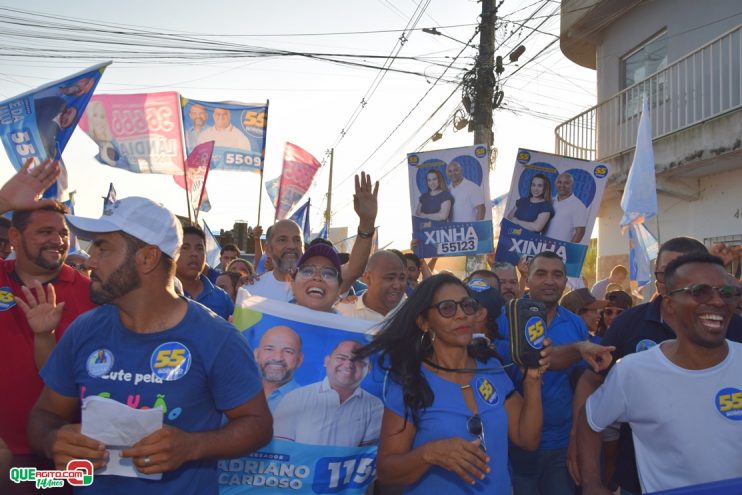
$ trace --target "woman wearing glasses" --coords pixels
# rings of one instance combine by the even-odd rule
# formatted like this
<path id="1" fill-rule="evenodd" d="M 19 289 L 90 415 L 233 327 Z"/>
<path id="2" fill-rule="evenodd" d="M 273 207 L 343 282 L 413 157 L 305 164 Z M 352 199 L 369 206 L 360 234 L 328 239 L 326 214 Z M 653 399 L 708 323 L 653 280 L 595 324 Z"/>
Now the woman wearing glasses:
<path id="1" fill-rule="evenodd" d="M 298 261 L 297 268 L 293 275 L 291 287 L 294 297 L 293 302 L 302 306 L 319 311 L 328 312 L 336 312 L 333 308 L 339 297 L 339 291 L 342 281 L 340 272 L 341 268 L 339 256 L 332 246 L 321 244 L 315 244 L 307 249 Z"/>
<path id="2" fill-rule="evenodd" d="M 356 353 L 363 357 L 379 352 L 379 364 L 389 371 L 390 379 L 386 386 L 385 405 L 377 463 L 377 475 L 382 484 L 405 485 L 406 493 L 420 494 L 443 493 L 470 493 L 511 494 L 511 485 L 508 470 L 508 439 L 525 449 L 537 449 L 540 440 L 542 421 L 540 372 L 549 365 L 548 351 L 543 353 L 542 368 L 527 370 L 523 385 L 525 397 L 514 391 L 513 385 L 492 348 L 470 346 L 475 323 L 486 315 L 459 279 L 442 273 L 423 281 L 402 307 L 386 322 L 374 341 Z"/>

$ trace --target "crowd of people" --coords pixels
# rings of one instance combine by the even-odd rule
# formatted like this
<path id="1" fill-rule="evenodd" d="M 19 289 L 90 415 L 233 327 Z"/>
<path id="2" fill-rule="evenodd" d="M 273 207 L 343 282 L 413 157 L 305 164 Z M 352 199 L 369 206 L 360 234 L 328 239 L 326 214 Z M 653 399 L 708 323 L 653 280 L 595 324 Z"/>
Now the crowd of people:
<path id="1" fill-rule="evenodd" d="M 393 250 L 372 251 L 379 188 L 365 172 L 356 178 L 354 204 L 358 219 L 358 240 L 345 257 L 322 238 L 305 246 L 303 231 L 294 221 L 280 220 L 268 228 L 259 250 L 270 262 L 253 266 L 234 244 L 223 245 L 218 266 L 206 266 L 204 231 L 181 223 L 169 210 L 146 198 L 131 197 L 115 201 L 96 219 L 71 215 L 58 202 L 37 199 L 59 173 L 59 164 L 49 161 L 34 167 L 28 163 L 0 189 L 0 213 L 13 212 L 11 221 L 0 221 L 0 395 L 6 398 L 0 411 L 0 490 L 4 493 L 35 493 L 35 484 L 8 482 L 10 466 L 63 469 L 73 459 L 88 459 L 101 470 L 115 453 L 144 475 L 162 475 L 158 479 L 98 475 L 89 493 L 218 493 L 217 461 L 255 453 L 274 438 L 300 443 L 342 446 L 378 445 L 375 478 L 368 493 L 420 493 L 567 494 L 646 493 L 742 476 L 742 460 L 735 450 L 742 437 L 742 326 L 740 315 L 741 283 L 724 267 L 736 253 L 722 246 L 710 251 L 697 240 L 682 236 L 663 242 L 656 261 L 656 295 L 641 305 L 625 287 L 628 271 L 620 265 L 591 289 L 568 290 L 565 263 L 556 253 L 543 252 L 516 265 L 497 261 L 460 279 L 448 272 L 435 273 L 435 262 Z M 319 381 L 300 387 L 294 374 L 306 357 L 302 338 L 287 325 L 268 328 L 254 348 L 230 322 L 236 307 L 256 296 L 316 312 L 367 321 L 372 329 L 365 340 L 343 339 L 323 356 L 326 375 Z M 131 445 L 112 446 L 83 434 L 80 422 L 83 401 L 92 396 L 111 398 L 136 409 L 163 408 L 164 426 Z M 535 301 L 544 310 L 538 363 L 528 369 L 514 365 L 513 332 L 519 330 L 502 309 L 513 300 Z M 537 174 L 532 180 L 529 195 L 509 216 L 543 231 L 552 215 L 565 215 L 573 179 L 566 174 L 556 182 L 562 206 L 544 208 L 545 185 Z M 429 195 L 449 214 L 459 215 L 446 190 L 440 173 L 428 174 Z M 373 370 L 382 370 L 386 378 L 380 398 L 359 386 Z M 91 241 L 90 250 L 74 259 L 68 254 L 70 233 Z M 563 234 L 578 243 L 585 233 L 578 220 Z M 338 428 L 352 418 L 364 417 L 358 429 Z"/>

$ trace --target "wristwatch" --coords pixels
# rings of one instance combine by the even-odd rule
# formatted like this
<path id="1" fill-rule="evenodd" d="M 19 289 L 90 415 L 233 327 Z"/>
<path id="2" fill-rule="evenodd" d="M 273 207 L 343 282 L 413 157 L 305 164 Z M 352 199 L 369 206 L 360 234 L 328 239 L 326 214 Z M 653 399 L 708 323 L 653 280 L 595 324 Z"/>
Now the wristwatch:
<path id="1" fill-rule="evenodd" d="M 374 227 L 369 231 L 362 231 L 359 226 L 357 233 L 360 238 L 364 239 L 368 239 L 372 237 L 375 231 Z"/>

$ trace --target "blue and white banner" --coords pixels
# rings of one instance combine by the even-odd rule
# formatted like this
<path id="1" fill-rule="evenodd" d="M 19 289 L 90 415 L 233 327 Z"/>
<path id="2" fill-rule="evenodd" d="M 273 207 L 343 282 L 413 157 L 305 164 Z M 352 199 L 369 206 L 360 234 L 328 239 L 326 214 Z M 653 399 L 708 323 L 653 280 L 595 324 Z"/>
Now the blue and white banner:
<path id="1" fill-rule="evenodd" d="M 605 164 L 528 150 L 519 149 L 510 190 L 505 208 L 505 214 L 501 224 L 495 259 L 516 265 L 522 257 L 530 259 L 542 251 L 551 251 L 559 254 L 565 263 L 568 277 L 579 277 L 595 221 L 609 174 L 609 167 Z"/>
<path id="2" fill-rule="evenodd" d="M 380 398 L 383 387 L 383 376 L 373 359 L 353 360 L 353 351 L 368 343 L 372 322 L 307 309 L 298 305 L 256 297 L 244 298 L 244 291 L 240 291 L 233 319 L 235 326 L 243 332 L 253 349 L 262 377 L 268 403 L 274 418 L 274 440 L 259 451 L 238 459 L 219 461 L 219 485 L 221 495 L 290 493 L 295 494 L 363 494 L 374 477 L 377 445 L 384 406 Z"/>
<path id="3" fill-rule="evenodd" d="M 211 170 L 231 170 L 261 172 L 263 168 L 267 124 L 268 104 L 247 104 L 236 102 L 208 102 L 181 98 L 186 149 L 189 154 L 198 145 L 208 141 L 215 141 L 211 164 Z"/>
<path id="4" fill-rule="evenodd" d="M 484 145 L 466 147 L 408 154 L 408 166 L 413 233 L 413 251 L 421 258 L 468 255 L 491 252 L 493 248 L 493 234 L 489 187 L 489 155 Z"/>
<path id="5" fill-rule="evenodd" d="M 64 149 L 79 121 L 105 69 L 112 62 L 106 62 L 89 68 L 66 78 L 45 85 L 0 103 L 0 138 L 15 169 L 19 170 L 28 159 L 32 158 L 37 164 L 49 158 L 60 160 Z M 43 196 L 65 201 L 61 191 L 66 188 L 66 174 L 64 170 L 61 178 Z"/>

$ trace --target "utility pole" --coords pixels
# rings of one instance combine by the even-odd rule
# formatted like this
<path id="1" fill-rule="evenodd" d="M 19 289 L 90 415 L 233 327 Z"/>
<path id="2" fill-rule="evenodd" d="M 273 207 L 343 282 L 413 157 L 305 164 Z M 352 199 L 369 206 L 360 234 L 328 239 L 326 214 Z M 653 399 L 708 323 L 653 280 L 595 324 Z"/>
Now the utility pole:
<path id="1" fill-rule="evenodd" d="M 329 236 L 330 223 L 331 219 L 331 212 L 332 192 L 333 170 L 334 152 L 334 148 L 330 150 L 330 164 L 329 179 L 327 197 L 327 205 L 325 213 L 325 226 L 327 230 L 327 235 Z"/>
<path id="2" fill-rule="evenodd" d="M 497 17 L 497 11 L 496 0 L 482 0 L 482 10 L 480 28 L 480 34 L 479 53 L 476 65 L 475 99 L 473 106 L 474 144 L 484 144 L 490 152 L 493 144 L 493 120 L 492 115 L 493 111 L 494 87 L 496 82 L 494 57 L 495 47 L 495 24 Z"/>

